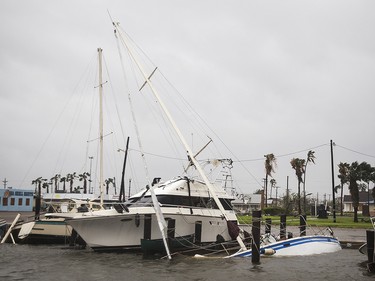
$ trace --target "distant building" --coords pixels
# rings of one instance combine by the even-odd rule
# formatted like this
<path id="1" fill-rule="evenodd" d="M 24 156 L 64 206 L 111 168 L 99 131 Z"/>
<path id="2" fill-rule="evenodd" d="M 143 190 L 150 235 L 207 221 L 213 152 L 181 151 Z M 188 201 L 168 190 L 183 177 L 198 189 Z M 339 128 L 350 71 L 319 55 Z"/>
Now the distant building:
<path id="1" fill-rule="evenodd" d="M 233 208 L 237 213 L 244 214 L 248 214 L 252 212 L 254 210 L 260 210 L 261 208 L 261 194 L 251 194 L 245 195 L 241 194 L 239 198 L 235 199 L 232 203 Z"/>
<path id="2" fill-rule="evenodd" d="M 374 199 L 372 196 L 371 192 L 369 193 L 366 191 L 361 191 L 363 192 L 359 192 L 359 203 L 358 212 L 361 213 L 362 213 L 363 207 L 364 205 L 368 205 L 368 202 L 370 205 L 370 210 L 372 210 L 374 205 Z M 354 209 L 351 195 L 344 195 L 343 201 L 344 207 L 344 212 L 354 212 Z"/>
<path id="3" fill-rule="evenodd" d="M 16 189 L 8 188 L 6 189 L 0 189 L 0 211 L 33 211 L 34 199 L 34 192 L 30 190 L 24 189 Z"/>

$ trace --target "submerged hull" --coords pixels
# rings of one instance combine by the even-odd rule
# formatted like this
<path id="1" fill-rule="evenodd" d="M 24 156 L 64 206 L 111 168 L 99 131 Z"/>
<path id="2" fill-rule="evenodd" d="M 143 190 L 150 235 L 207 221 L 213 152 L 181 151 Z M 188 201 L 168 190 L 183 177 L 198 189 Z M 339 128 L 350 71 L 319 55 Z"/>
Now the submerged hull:
<path id="1" fill-rule="evenodd" d="M 27 244 L 66 244 L 70 241 L 72 234 L 72 227 L 65 223 L 65 219 L 61 218 L 53 218 L 49 219 L 43 219 L 36 221 L 25 223 L 15 228 L 12 232 L 14 238 L 16 243 Z"/>
<path id="2" fill-rule="evenodd" d="M 328 236 L 316 235 L 307 236 L 292 238 L 286 240 L 280 241 L 275 242 L 267 245 L 261 246 L 260 253 L 264 255 L 285 256 L 302 256 L 319 254 L 335 252 L 341 250 L 341 247 L 339 242 L 336 238 Z M 228 257 L 252 257 L 252 253 L 251 249 L 246 251 L 238 252 Z"/>
<path id="3" fill-rule="evenodd" d="M 159 248 L 162 237 L 158 224 L 154 209 L 151 207 L 135 207 L 129 209 L 129 213 L 120 214 L 115 211 L 104 211 L 101 215 L 97 213 L 94 216 L 89 214 L 67 220 L 67 223 L 73 227 L 90 248 L 96 251 L 129 250 L 142 250 L 142 240 L 144 248 L 152 247 Z M 232 240 L 228 231 L 227 222 L 223 217 L 219 210 L 213 209 L 197 209 L 170 207 L 172 208 L 161 208 L 167 223 L 166 235 L 170 240 L 178 243 L 182 241 L 199 245 L 216 242 L 218 239 L 226 241 Z M 228 210 L 228 216 L 236 220 L 234 212 Z M 189 237 L 188 242 L 183 238 Z"/>

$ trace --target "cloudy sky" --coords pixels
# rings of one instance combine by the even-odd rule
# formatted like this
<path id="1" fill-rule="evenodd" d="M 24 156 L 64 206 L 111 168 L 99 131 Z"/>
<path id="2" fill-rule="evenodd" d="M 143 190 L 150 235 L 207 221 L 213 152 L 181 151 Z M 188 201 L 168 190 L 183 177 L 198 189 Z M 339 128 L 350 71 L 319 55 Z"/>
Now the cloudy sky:
<path id="1" fill-rule="evenodd" d="M 97 91 L 88 75 L 96 65 L 97 47 L 103 48 L 108 85 L 103 89 L 118 97 L 111 118 L 120 115 L 122 130 L 105 127 L 105 133 L 114 147 L 124 148 L 128 128 L 133 128 L 131 116 L 121 117 L 129 109 L 122 79 L 118 48 L 108 12 L 134 40 L 190 105 L 176 120 L 183 132 L 190 122 L 180 116 L 197 112 L 211 130 L 208 134 L 214 141 L 215 148 L 226 147 L 220 156 L 234 159 L 233 175 L 240 193 L 251 193 L 260 188 L 264 177 L 264 154 L 274 153 L 278 161 L 274 174 L 280 194 L 285 193 L 288 176 L 290 190 L 297 191 L 297 179 L 289 163 L 292 158 L 306 158 L 308 150 L 315 150 L 316 164 L 308 166 L 306 184 L 307 192 L 331 195 L 330 140 L 334 140 L 334 167 L 340 162 L 366 161 L 375 167 L 374 91 L 375 55 L 375 22 L 373 1 L 197 1 L 148 0 L 130 1 L 23 1 L 3 0 L 0 4 L 0 128 L 1 134 L 0 157 L 0 178 L 15 188 L 32 188 L 31 181 L 41 176 L 49 179 L 53 174 L 89 171 L 88 156 L 94 156 L 93 170 L 97 165 L 97 157 L 86 147 L 95 141 L 88 132 L 93 121 L 72 121 L 87 115 L 94 119 L 92 95 L 86 103 L 81 95 L 81 87 L 92 93 Z M 172 152 L 160 148 L 163 142 L 155 135 L 160 125 L 150 125 L 154 117 L 145 110 L 139 117 L 145 153 L 151 163 L 149 170 L 150 177 L 160 176 L 166 179 L 182 173 L 181 165 L 172 163 Z M 117 158 L 105 168 L 108 177 L 120 175 L 123 155 L 117 152 Z M 186 129 L 186 135 L 196 151 L 205 144 L 205 140 L 196 140 L 193 133 Z M 131 138 L 132 156 L 136 157 L 138 147 L 134 133 Z M 131 160 L 133 173 L 138 169 L 136 160 Z"/>

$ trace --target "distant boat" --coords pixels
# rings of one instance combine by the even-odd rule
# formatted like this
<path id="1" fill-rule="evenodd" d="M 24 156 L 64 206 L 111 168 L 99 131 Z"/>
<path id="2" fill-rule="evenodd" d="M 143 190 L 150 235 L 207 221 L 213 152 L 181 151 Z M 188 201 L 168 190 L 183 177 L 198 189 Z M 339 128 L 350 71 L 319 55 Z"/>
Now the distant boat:
<path id="1" fill-rule="evenodd" d="M 23 244 L 67 244 L 73 242 L 71 239 L 76 239 L 76 237 L 72 236 L 73 230 L 71 226 L 67 225 L 64 218 L 49 217 L 47 213 L 45 216 L 40 218 L 40 219 L 16 224 L 12 230 L 12 237 L 8 237 L 7 242 L 13 242 Z M 52 211 L 53 210 L 62 214 L 69 214 L 86 211 L 89 209 L 99 209 L 100 207 L 99 203 L 70 199 L 65 199 L 50 205 L 48 210 Z"/>

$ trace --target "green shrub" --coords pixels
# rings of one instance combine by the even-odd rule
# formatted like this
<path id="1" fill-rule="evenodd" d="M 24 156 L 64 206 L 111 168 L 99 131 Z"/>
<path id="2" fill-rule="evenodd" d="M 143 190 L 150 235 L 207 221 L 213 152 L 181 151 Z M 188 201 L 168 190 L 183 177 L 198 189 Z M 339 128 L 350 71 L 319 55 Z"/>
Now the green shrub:
<path id="1" fill-rule="evenodd" d="M 268 207 L 264 208 L 262 213 L 264 214 L 262 215 L 280 216 L 278 215 L 285 214 L 285 209 L 280 207 L 274 206 L 271 207 Z"/>

